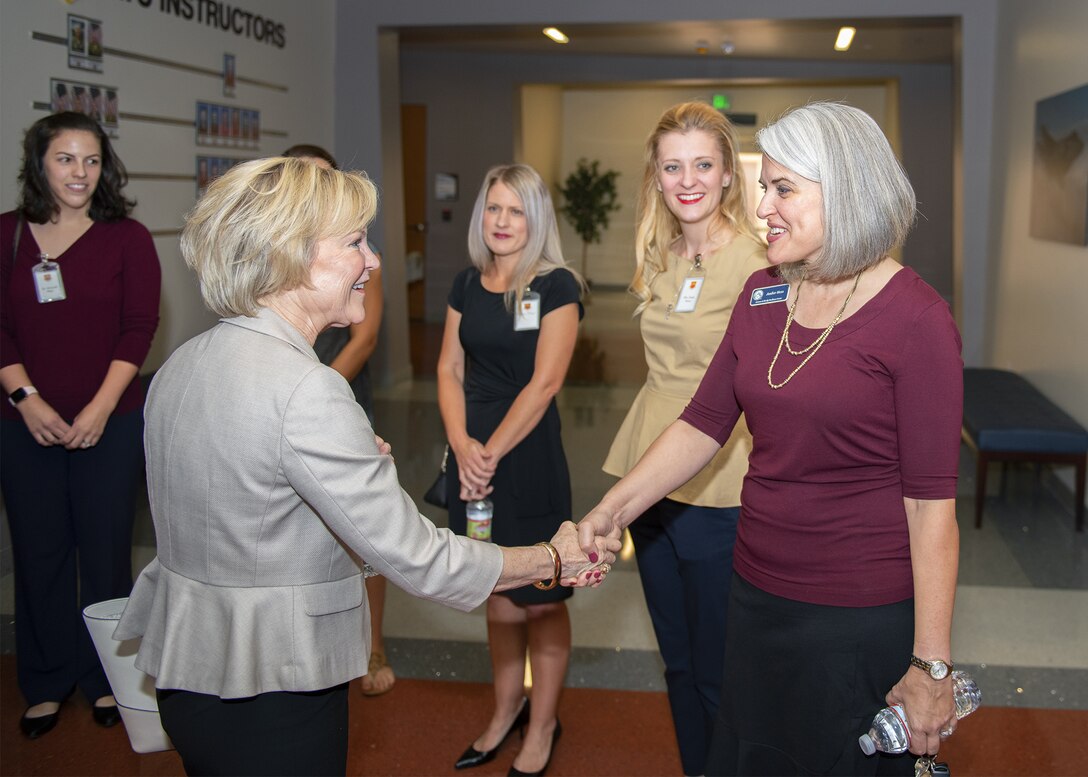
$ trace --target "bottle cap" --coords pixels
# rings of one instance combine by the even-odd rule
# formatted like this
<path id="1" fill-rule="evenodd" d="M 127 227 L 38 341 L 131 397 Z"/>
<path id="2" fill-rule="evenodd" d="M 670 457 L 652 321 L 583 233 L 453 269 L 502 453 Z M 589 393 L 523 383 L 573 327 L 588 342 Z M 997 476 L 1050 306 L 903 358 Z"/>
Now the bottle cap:
<path id="1" fill-rule="evenodd" d="M 876 753 L 876 746 L 871 737 L 867 734 L 864 734 L 859 737 L 859 745 L 862 751 L 865 755 L 870 756 Z"/>

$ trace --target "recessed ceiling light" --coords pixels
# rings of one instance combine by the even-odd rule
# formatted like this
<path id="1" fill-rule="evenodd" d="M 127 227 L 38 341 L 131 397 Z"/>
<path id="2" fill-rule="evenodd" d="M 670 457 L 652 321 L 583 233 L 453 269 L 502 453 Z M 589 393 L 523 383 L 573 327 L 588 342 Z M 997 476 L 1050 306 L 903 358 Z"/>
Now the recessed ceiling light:
<path id="1" fill-rule="evenodd" d="M 708 52 L 708 47 L 709 45 L 706 40 L 699 39 L 696 43 L 695 48 L 695 52 L 700 55 L 706 55 Z"/>
<path id="2" fill-rule="evenodd" d="M 847 51 L 850 47 L 853 39 L 856 32 L 856 28 L 848 26 L 842 26 L 839 31 L 834 47 L 835 51 Z"/>
<path id="3" fill-rule="evenodd" d="M 557 28 L 555 27 L 548 27 L 543 29 L 543 34 L 555 42 L 561 44 L 565 44 L 569 42 L 569 37 Z"/>
<path id="4" fill-rule="evenodd" d="M 732 55 L 736 49 L 735 44 L 731 41 L 723 41 L 721 44 L 721 51 L 726 55 Z"/>

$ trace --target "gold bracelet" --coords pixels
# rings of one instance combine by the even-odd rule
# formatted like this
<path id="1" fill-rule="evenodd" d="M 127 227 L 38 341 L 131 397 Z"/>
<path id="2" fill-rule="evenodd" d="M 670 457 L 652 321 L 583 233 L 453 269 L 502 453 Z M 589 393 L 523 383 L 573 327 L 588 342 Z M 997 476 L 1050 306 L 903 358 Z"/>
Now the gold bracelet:
<path id="1" fill-rule="evenodd" d="M 551 590 L 558 584 L 561 572 L 561 560 L 557 551 L 550 542 L 540 542 L 535 544 L 545 548 L 551 557 L 554 565 L 554 573 L 552 578 L 546 581 L 544 580 L 534 582 L 533 585 L 540 590 Z"/>

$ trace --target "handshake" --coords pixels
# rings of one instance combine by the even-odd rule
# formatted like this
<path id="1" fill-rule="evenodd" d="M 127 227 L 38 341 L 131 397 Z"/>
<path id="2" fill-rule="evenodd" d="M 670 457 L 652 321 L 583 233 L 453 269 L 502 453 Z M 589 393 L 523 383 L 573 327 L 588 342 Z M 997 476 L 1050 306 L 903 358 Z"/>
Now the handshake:
<path id="1" fill-rule="evenodd" d="M 560 583 L 565 586 L 576 587 L 597 587 L 604 581 L 622 546 L 622 529 L 608 514 L 596 508 L 577 524 L 567 521 L 562 524 L 550 542 L 558 553 L 561 562 Z"/>

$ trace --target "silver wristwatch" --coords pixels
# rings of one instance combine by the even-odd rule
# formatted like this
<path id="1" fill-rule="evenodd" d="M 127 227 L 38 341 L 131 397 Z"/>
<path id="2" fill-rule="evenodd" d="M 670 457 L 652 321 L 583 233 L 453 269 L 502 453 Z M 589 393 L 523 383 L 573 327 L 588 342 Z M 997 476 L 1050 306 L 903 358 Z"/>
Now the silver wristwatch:
<path id="1" fill-rule="evenodd" d="M 912 654 L 910 661 L 911 665 L 915 666 L 927 672 L 932 679 L 936 681 L 942 680 L 949 676 L 953 668 L 953 664 L 939 659 L 935 659 L 931 661 L 925 661 Z"/>

